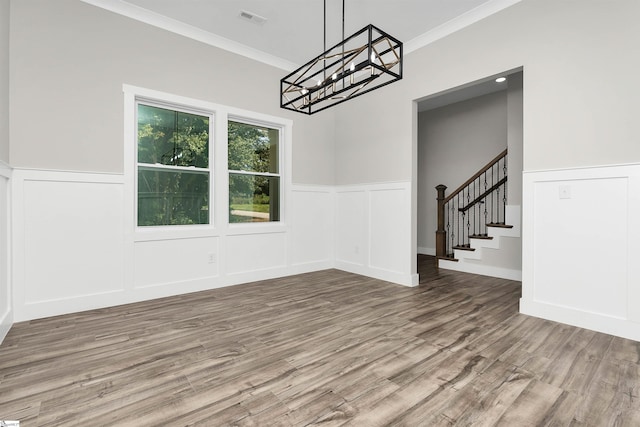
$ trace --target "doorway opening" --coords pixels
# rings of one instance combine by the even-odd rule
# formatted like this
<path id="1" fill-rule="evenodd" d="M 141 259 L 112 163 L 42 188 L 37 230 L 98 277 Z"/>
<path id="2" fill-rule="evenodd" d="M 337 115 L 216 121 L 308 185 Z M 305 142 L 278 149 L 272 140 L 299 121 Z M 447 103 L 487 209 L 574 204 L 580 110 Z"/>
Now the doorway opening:
<path id="1" fill-rule="evenodd" d="M 521 225 L 523 122 L 523 72 L 521 68 L 489 77 L 417 100 L 417 143 L 414 179 L 417 187 L 415 240 L 419 263 L 434 262 L 443 268 L 521 281 L 522 260 Z M 452 212 L 447 212 L 439 225 L 436 185 L 447 186 L 445 196 L 452 196 L 504 150 L 508 153 L 504 164 L 499 165 L 507 178 L 497 197 L 504 200 L 504 210 L 510 231 L 491 237 L 484 226 L 482 233 L 471 231 L 471 210 L 462 212 L 454 229 L 451 219 Z M 476 222 L 483 222 L 488 206 L 481 197 L 492 185 L 490 178 L 479 177 L 474 190 L 461 191 L 466 204 L 472 203 Z M 444 233 L 448 250 L 443 254 L 439 241 Z M 457 214 L 467 207 L 461 204 L 449 209 Z M 436 255 L 453 258 L 451 261 L 436 259 Z M 472 239 L 459 242 L 465 233 Z M 495 81 L 500 77 L 505 77 L 504 81 Z"/>

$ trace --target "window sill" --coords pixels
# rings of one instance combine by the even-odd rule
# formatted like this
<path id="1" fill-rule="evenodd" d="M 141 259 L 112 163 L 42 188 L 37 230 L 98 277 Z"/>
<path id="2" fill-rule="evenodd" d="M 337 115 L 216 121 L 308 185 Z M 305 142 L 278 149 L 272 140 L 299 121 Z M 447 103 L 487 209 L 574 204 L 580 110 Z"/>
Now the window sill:
<path id="1" fill-rule="evenodd" d="M 229 224 L 227 235 L 244 235 L 257 234 L 280 233 L 284 233 L 288 230 L 285 224 L 280 222 L 274 223 L 243 223 Z"/>
<path id="2" fill-rule="evenodd" d="M 181 226 L 159 227 L 136 227 L 134 234 L 134 242 L 169 240 L 185 239 L 214 237 L 218 237 L 220 234 L 218 230 L 208 225 L 203 225 L 201 226 Z"/>
<path id="3" fill-rule="evenodd" d="M 242 235 L 252 235 L 282 233 L 287 233 L 287 226 L 283 223 L 279 222 L 277 223 L 252 223 L 230 224 L 225 232 L 219 229 L 207 225 L 197 226 L 181 226 L 159 227 L 137 227 L 134 232 L 133 241 L 138 242 L 156 241 L 218 237 L 224 234 L 229 236 Z"/>

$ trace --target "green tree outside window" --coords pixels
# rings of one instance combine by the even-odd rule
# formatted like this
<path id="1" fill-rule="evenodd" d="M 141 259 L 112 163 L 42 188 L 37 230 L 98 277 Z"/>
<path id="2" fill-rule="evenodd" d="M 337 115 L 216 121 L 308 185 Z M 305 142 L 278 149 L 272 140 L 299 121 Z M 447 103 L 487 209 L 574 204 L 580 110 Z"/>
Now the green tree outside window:
<path id="1" fill-rule="evenodd" d="M 209 130 L 209 117 L 139 103 L 138 108 L 137 139 L 138 167 L 138 226 L 209 224 L 210 179 L 209 160 L 210 139 Z"/>

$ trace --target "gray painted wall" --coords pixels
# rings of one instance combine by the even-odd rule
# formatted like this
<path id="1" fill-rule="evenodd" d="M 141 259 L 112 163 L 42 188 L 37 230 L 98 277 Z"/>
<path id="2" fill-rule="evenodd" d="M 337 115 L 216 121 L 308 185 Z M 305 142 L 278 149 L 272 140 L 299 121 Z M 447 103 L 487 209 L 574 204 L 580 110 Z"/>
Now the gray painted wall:
<path id="1" fill-rule="evenodd" d="M 8 164 L 9 162 L 9 41 L 10 15 L 9 0 L 0 0 L 0 160 Z"/>
<path id="2" fill-rule="evenodd" d="M 482 167 L 507 147 L 507 90 L 490 94 L 420 113 L 418 117 L 418 248 L 435 248 L 435 231 L 437 227 L 437 207 L 435 186 L 442 183 L 448 187 L 446 194 L 450 194 Z"/>
<path id="3" fill-rule="evenodd" d="M 508 186 L 507 191 L 509 205 L 522 205 L 522 199 L 523 142 L 523 79 L 522 72 L 509 76 L 507 95 L 507 135 L 508 157 Z"/>
<path id="4" fill-rule="evenodd" d="M 640 97 L 640 88 L 635 75 L 640 66 L 640 28 L 637 24 L 640 8 L 638 0 L 617 0 L 614 7 L 608 2 L 597 0 L 524 0 L 473 25 L 407 55 L 405 59 L 403 80 L 337 107 L 336 126 L 336 183 L 343 184 L 367 182 L 412 180 L 415 166 L 412 159 L 416 121 L 411 101 L 523 66 L 524 72 L 524 137 L 523 158 L 525 171 L 640 162 L 640 129 L 637 118 L 637 101 Z"/>
<path id="5" fill-rule="evenodd" d="M 334 184 L 334 145 L 333 112 L 322 113 L 309 117 L 279 109 L 278 86 L 284 71 L 112 13 L 76 0 L 20 0 L 11 3 L 11 122 L 12 128 L 11 163 L 15 167 L 123 173 L 123 100 L 122 87 L 124 83 L 287 118 L 294 119 L 293 152 L 293 181 L 297 183 Z"/>

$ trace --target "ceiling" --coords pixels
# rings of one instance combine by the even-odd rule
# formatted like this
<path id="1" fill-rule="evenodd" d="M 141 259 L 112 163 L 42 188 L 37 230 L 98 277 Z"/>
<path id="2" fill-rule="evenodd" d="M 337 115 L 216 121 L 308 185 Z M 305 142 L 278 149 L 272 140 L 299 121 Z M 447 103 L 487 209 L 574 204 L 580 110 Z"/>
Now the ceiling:
<path id="1" fill-rule="evenodd" d="M 324 0 L 82 0 L 89 3 L 130 17 L 252 58 L 290 71 L 304 64 L 324 51 L 324 25 L 323 20 Z M 344 0 L 345 11 L 344 15 L 345 37 L 368 25 L 372 24 L 403 42 L 405 54 L 514 4 L 521 0 Z M 342 41 L 342 0 L 326 0 L 327 19 L 326 23 L 327 49 Z M 242 16 L 248 14 L 257 17 L 252 20 Z"/>

